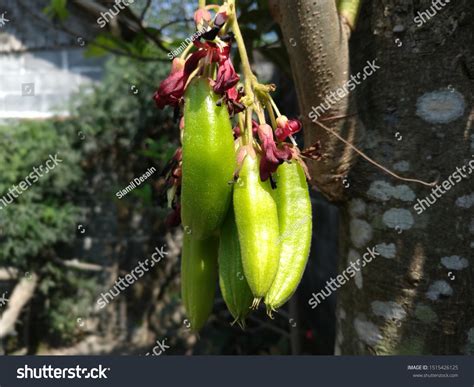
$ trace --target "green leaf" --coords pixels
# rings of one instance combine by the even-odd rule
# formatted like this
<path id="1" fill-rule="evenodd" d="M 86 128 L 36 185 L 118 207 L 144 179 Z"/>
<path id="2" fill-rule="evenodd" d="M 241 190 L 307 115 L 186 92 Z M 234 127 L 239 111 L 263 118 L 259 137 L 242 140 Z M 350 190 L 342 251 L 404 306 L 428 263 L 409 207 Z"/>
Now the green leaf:
<path id="1" fill-rule="evenodd" d="M 51 0 L 50 4 L 43 9 L 43 13 L 52 18 L 57 18 L 62 21 L 63 21 L 68 18 L 69 14 L 68 10 L 67 9 L 67 0 Z"/>

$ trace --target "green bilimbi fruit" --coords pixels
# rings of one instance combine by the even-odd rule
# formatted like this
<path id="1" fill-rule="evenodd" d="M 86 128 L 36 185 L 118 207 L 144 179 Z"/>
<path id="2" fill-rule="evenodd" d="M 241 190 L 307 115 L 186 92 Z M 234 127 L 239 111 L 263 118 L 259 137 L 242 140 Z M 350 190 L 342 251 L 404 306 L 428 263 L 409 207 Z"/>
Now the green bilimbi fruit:
<path id="1" fill-rule="evenodd" d="M 230 204 L 232 188 L 228 182 L 232 181 L 236 163 L 233 134 L 230 120 L 227 108 L 224 103 L 220 108 L 216 104 L 219 98 L 212 90 L 207 79 L 196 78 L 191 81 L 186 90 L 185 97 L 182 164 L 181 213 L 182 223 L 185 231 L 191 233 L 194 238 L 203 239 L 207 238 L 217 231 L 225 217 Z"/>
<path id="2" fill-rule="evenodd" d="M 269 181 L 262 182 L 259 175 L 259 158 L 248 154 L 244 160 L 239 179 L 234 186 L 233 204 L 240 244 L 244 273 L 254 297 L 252 306 L 256 309 L 261 299 L 267 293 L 275 277 L 278 268 L 280 251 L 278 242 L 279 234 L 277 205 L 271 193 L 272 189 Z"/>
<path id="3" fill-rule="evenodd" d="M 279 166 L 275 175 L 277 185 L 277 189 L 272 192 L 277 203 L 280 232 L 279 244 L 280 248 L 280 261 L 276 277 L 265 297 L 265 303 L 269 314 L 284 304 L 294 293 L 303 275 L 308 258 L 310 249 L 312 232 L 312 210 L 308 187 L 304 171 L 298 162 L 294 161 Z"/>
<path id="4" fill-rule="evenodd" d="M 218 273 L 217 272 L 217 260 L 219 240 L 215 237 L 203 240 L 199 240 L 189 235 L 184 235 L 181 263 L 181 289 L 183 302 L 185 307 L 187 316 L 190 321 L 190 327 L 194 332 L 198 332 L 206 322 L 213 308 L 214 298 Z"/>
<path id="5" fill-rule="evenodd" d="M 222 295 L 225 302 L 230 312 L 237 323 L 244 329 L 245 325 L 245 317 L 249 312 L 252 304 L 253 296 L 244 274 L 237 228 L 235 221 L 233 208 L 231 207 L 223 224 L 220 235 L 220 240 L 218 257 L 219 275 L 219 282 Z"/>

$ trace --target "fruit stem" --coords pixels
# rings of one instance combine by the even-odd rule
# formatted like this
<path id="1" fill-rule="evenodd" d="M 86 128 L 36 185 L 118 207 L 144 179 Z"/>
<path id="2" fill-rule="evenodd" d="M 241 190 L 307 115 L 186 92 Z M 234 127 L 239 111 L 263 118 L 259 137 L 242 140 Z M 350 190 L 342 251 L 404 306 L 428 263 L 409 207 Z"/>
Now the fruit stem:
<path id="1" fill-rule="evenodd" d="M 269 98 L 265 102 L 273 128 L 275 129 L 277 128 L 277 124 L 274 111 L 272 108 L 272 105 Z"/>
<path id="2" fill-rule="evenodd" d="M 246 96 L 251 103 L 255 105 L 255 95 L 253 89 L 253 81 L 255 77 L 252 71 L 242 35 L 238 22 L 237 17 L 235 0 L 228 0 L 229 7 L 231 11 L 231 24 L 241 60 L 241 65 L 245 80 L 244 81 L 244 88 Z M 244 131 L 247 143 L 251 144 L 252 136 L 252 111 L 251 106 L 247 106 L 247 124 Z"/>
<path id="3" fill-rule="evenodd" d="M 245 138 L 244 144 L 247 145 L 251 145 L 252 143 L 253 138 L 252 127 L 252 117 L 253 109 L 249 106 L 246 110 L 246 124 L 244 128 L 243 127 L 244 133 L 244 140 Z"/>
<path id="4" fill-rule="evenodd" d="M 242 69 L 244 74 L 245 80 L 244 86 L 246 94 L 253 100 L 254 99 L 254 95 L 252 87 L 252 80 L 254 77 L 250 64 L 244 41 L 242 35 L 237 19 L 235 0 L 229 0 L 229 5 L 231 6 L 232 14 L 232 28 L 234 35 L 238 48 L 239 54 L 241 58 Z"/>
<path id="5" fill-rule="evenodd" d="M 281 114 L 276 104 L 273 99 L 268 92 L 268 96 L 271 103 L 277 115 L 278 118 L 279 116 L 280 118 Z"/>
<path id="6" fill-rule="evenodd" d="M 185 60 L 186 58 L 186 57 L 194 45 L 194 44 L 192 41 L 185 49 L 181 55 L 180 54 L 180 59 L 181 59 Z"/>
<path id="7" fill-rule="evenodd" d="M 256 111 L 259 121 L 260 124 L 262 125 L 266 123 L 265 116 L 263 110 L 260 106 L 257 106 L 257 110 Z"/>

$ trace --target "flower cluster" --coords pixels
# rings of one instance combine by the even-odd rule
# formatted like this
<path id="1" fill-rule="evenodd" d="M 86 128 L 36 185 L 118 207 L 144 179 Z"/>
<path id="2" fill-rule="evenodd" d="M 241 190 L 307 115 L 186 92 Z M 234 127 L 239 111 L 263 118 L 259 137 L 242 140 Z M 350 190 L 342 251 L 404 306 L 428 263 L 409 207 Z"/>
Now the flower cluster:
<path id="1" fill-rule="evenodd" d="M 217 67 L 217 74 L 215 79 L 209 79 L 214 92 L 222 96 L 232 115 L 245 109 L 239 101 L 243 94 L 235 87 L 240 79 L 235 70 L 230 57 L 232 37 L 225 39 L 218 38 L 217 34 L 228 18 L 225 7 L 221 12 L 217 13 L 212 23 L 210 19 L 210 13 L 205 9 L 199 9 L 195 14 L 195 20 L 198 25 L 206 23 L 208 27 L 208 31 L 200 36 L 204 41 L 198 39 L 193 42 L 196 49 L 187 59 L 175 58 L 169 76 L 163 80 L 154 95 L 154 99 L 158 108 L 162 109 L 166 106 L 179 107 L 182 102 L 186 87 L 193 76 L 200 76 L 208 66 L 214 63 Z"/>
<path id="2" fill-rule="evenodd" d="M 267 123 L 258 124 L 256 121 L 252 120 L 252 136 L 258 138 L 261 150 L 260 167 L 260 177 L 262 181 L 267 181 L 277 169 L 279 165 L 294 158 L 300 159 L 299 150 L 291 144 L 284 141 L 289 137 L 299 132 L 302 127 L 301 122 L 295 119 L 290 120 L 285 116 L 282 115 L 276 119 L 276 128 L 275 130 Z M 234 135 L 237 139 L 241 135 L 242 129 L 237 125 L 234 129 Z"/>

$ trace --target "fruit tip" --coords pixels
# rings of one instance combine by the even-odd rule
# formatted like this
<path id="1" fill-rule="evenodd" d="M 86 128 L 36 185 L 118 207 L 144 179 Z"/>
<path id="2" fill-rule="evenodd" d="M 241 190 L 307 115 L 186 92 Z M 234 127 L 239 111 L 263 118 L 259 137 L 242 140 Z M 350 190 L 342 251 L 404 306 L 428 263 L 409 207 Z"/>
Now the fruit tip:
<path id="1" fill-rule="evenodd" d="M 253 300 L 251 307 L 251 309 L 255 309 L 254 310 L 258 309 L 260 303 L 262 298 L 260 297 L 255 297 Z"/>

